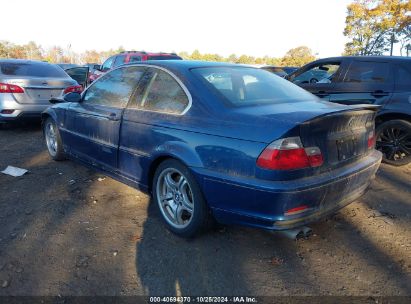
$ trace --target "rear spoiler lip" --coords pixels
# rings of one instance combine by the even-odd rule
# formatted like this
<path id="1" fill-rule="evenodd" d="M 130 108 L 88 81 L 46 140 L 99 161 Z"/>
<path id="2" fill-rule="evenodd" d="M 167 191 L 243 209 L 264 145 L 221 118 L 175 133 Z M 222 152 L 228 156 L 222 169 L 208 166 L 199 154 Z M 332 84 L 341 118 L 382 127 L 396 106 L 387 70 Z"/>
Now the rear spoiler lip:
<path id="1" fill-rule="evenodd" d="M 374 120 L 376 112 L 382 107 L 380 105 L 360 104 L 357 105 L 351 105 L 346 107 L 346 108 L 336 111 L 328 113 L 325 113 L 321 115 L 316 116 L 311 119 L 305 120 L 307 121 L 300 122 L 300 125 L 311 123 L 317 120 L 320 120 L 326 117 L 328 117 L 336 115 L 340 115 L 345 113 L 354 112 L 369 111 L 373 111 L 374 113 Z"/>

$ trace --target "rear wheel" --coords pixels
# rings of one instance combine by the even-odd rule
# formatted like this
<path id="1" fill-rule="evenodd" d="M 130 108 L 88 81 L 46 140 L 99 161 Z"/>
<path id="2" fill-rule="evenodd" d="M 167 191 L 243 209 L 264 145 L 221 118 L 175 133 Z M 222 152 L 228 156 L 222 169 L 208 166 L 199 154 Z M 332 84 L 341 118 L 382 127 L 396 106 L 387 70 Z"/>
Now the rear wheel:
<path id="1" fill-rule="evenodd" d="M 376 142 L 376 148 L 383 153 L 383 162 L 396 166 L 400 166 L 405 165 L 411 162 L 411 123 L 403 120 L 390 120 L 379 125 L 376 130 L 377 141 Z"/>
<path id="2" fill-rule="evenodd" d="M 200 187 L 187 167 L 175 160 L 169 159 L 160 164 L 155 173 L 153 181 L 153 197 L 155 202 L 159 208 L 163 219 L 167 226 L 167 228 L 176 234 L 185 237 L 191 237 L 208 228 L 210 221 L 210 216 L 207 204 L 201 192 Z"/>
<path id="3" fill-rule="evenodd" d="M 43 126 L 43 131 L 45 138 L 48 151 L 50 155 L 53 159 L 58 161 L 63 160 L 65 159 L 63 147 L 61 138 L 56 124 L 53 119 L 50 117 L 48 118 L 47 118 Z"/>

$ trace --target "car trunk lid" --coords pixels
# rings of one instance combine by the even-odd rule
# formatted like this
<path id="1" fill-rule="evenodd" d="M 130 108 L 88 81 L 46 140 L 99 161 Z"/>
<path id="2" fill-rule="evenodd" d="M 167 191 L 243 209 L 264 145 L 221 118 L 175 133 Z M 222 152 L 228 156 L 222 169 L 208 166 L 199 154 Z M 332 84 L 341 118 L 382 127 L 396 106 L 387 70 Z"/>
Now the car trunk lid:
<path id="1" fill-rule="evenodd" d="M 67 78 L 20 78 L 16 79 L 12 78 L 7 78 L 4 82 L 11 84 L 18 85 L 24 89 L 24 94 L 12 94 L 17 102 L 23 104 L 48 104 L 51 98 L 60 97 L 63 95 L 64 90 L 68 87 L 77 84 L 74 80 Z"/>
<path id="2" fill-rule="evenodd" d="M 373 147 L 369 147 L 369 139 L 374 133 L 375 124 L 374 124 L 376 112 L 374 111 L 379 107 L 357 107 L 355 108 L 328 114 L 311 119 L 302 123 L 298 126 L 300 138 L 304 147 L 316 147 L 320 148 L 324 161 L 323 165 L 317 169 L 321 172 L 353 162 L 363 157 L 369 153 Z"/>

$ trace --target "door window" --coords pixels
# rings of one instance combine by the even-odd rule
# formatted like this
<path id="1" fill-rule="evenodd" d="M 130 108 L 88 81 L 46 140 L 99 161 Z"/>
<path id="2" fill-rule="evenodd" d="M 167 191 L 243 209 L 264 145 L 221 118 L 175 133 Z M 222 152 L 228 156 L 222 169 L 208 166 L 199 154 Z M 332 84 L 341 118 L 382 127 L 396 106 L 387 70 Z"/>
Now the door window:
<path id="1" fill-rule="evenodd" d="M 349 68 L 349 69 L 344 78 L 343 82 L 356 83 L 387 83 L 391 82 L 389 79 L 389 64 L 381 62 L 362 62 L 354 61 Z"/>
<path id="2" fill-rule="evenodd" d="M 168 73 L 158 69 L 152 69 L 147 73 L 152 77 L 144 77 L 146 78 L 141 87 L 136 95 L 136 107 L 142 109 L 157 112 L 175 114 L 182 114 L 189 104 L 189 100 L 186 94 L 178 82 Z"/>
<path id="3" fill-rule="evenodd" d="M 398 66 L 396 67 L 395 76 L 397 86 L 405 86 L 410 87 L 411 85 L 411 64 L 408 66 L 404 65 L 404 67 L 400 66 Z"/>
<path id="4" fill-rule="evenodd" d="M 338 76 L 337 70 L 338 71 L 341 64 L 342 63 L 336 62 L 334 63 L 324 63 L 317 65 L 313 66 L 313 67 L 292 79 L 292 83 L 293 82 L 297 84 L 320 83 L 336 83 Z"/>
<path id="5" fill-rule="evenodd" d="M 103 64 L 101 68 L 102 71 L 106 71 L 110 69 L 112 65 L 113 61 L 115 57 L 111 57 L 107 59 Z"/>
<path id="6" fill-rule="evenodd" d="M 85 93 L 83 100 L 84 104 L 108 106 L 111 107 L 121 108 L 125 107 L 134 89 L 144 72 L 145 68 L 143 67 L 123 67 L 125 68 L 120 68 L 106 74 L 96 81 Z"/>

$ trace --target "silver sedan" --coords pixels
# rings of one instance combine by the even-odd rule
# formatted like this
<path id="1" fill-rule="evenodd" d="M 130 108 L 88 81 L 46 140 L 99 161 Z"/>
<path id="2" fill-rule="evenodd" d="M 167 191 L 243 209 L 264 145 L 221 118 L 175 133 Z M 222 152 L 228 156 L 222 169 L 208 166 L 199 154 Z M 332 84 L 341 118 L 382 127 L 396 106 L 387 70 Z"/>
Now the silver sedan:
<path id="1" fill-rule="evenodd" d="M 52 98 L 58 98 L 69 92 L 81 92 L 82 87 L 65 72 L 57 66 L 45 62 L 14 59 L 0 59 L 0 123 L 28 118 L 40 118 L 42 112 L 51 105 L 48 101 Z"/>

